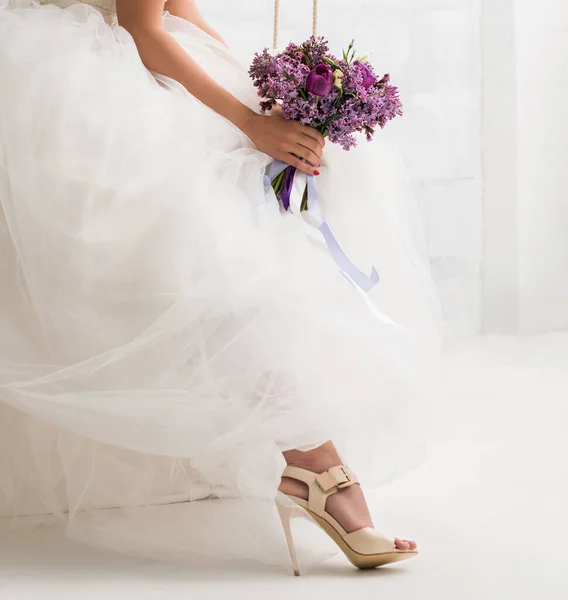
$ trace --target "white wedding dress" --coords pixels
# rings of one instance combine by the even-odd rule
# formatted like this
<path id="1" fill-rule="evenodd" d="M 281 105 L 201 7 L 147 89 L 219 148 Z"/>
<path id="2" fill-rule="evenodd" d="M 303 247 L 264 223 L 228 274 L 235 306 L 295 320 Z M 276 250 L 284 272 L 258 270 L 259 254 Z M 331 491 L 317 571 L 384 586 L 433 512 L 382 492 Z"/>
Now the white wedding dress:
<path id="1" fill-rule="evenodd" d="M 282 466 L 281 450 L 334 440 L 365 484 L 387 479 L 416 463 L 421 391 L 434 366 L 437 346 L 436 301 L 404 173 L 382 134 L 349 153 L 328 144 L 318 185 L 326 218 L 349 257 L 364 271 L 376 265 L 382 280 L 366 297 L 339 273 L 315 230 L 298 217 L 281 212 L 271 190 L 265 191 L 263 178 L 269 158 L 256 150 L 248 138 L 169 79 L 152 75 L 143 67 L 131 36 L 117 25 L 112 1 L 39 3 L 33 0 L 0 0 L 0 525 L 9 529 L 62 520 L 73 537 L 127 552 L 177 559 L 224 554 L 279 562 L 286 553 L 272 503 Z M 164 26 L 210 74 L 250 108 L 259 103 L 245 70 L 226 48 L 193 25 L 165 13 Z"/>

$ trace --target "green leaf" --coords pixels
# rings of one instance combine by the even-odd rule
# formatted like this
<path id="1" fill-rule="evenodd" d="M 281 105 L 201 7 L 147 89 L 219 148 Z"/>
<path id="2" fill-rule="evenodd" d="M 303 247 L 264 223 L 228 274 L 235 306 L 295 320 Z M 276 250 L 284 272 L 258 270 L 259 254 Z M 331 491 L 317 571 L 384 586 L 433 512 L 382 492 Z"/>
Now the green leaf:
<path id="1" fill-rule="evenodd" d="M 323 57 L 323 61 L 332 66 L 336 68 L 340 68 L 338 64 L 330 58 L 326 57 Z"/>

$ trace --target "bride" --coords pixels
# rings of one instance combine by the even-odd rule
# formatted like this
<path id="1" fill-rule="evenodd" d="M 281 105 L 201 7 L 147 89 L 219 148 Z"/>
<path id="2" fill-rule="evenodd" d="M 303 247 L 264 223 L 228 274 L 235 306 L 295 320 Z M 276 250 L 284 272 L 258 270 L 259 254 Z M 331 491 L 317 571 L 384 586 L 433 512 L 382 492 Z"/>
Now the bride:
<path id="1" fill-rule="evenodd" d="M 314 519 L 357 567 L 369 568 L 417 555 L 416 542 L 382 535 L 375 530 L 359 482 L 343 461 L 350 461 L 365 482 L 388 478 L 415 464 L 416 437 L 420 432 L 418 399 L 436 352 L 436 301 L 404 174 L 382 137 L 349 153 L 329 146 L 316 130 L 257 111 L 258 99 L 245 70 L 190 0 L 106 0 L 72 1 L 0 0 L 0 516 L 13 527 L 64 518 L 71 536 L 120 550 L 157 555 L 229 555 L 277 562 L 286 541 L 296 574 L 299 570 L 289 519 L 299 513 Z M 325 216 L 347 254 L 363 270 L 376 265 L 382 280 L 367 296 L 339 273 L 322 243 L 302 217 L 282 213 L 263 176 L 272 159 L 282 160 L 317 178 Z M 151 508 L 178 506 L 169 529 Z M 196 512 L 194 500 L 207 497 L 213 512 Z M 272 526 L 280 513 L 284 534 Z"/>

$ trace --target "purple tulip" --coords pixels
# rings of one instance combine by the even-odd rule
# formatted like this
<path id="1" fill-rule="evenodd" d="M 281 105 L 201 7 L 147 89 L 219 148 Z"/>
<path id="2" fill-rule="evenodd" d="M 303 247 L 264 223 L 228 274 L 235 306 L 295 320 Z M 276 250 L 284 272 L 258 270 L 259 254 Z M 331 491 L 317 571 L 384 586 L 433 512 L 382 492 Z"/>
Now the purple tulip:
<path id="1" fill-rule="evenodd" d="M 367 89 L 376 82 L 376 77 L 367 66 L 367 65 L 360 63 L 357 60 L 357 63 L 360 67 L 360 71 L 363 78 L 363 88 Z"/>
<path id="2" fill-rule="evenodd" d="M 332 91 L 334 84 L 334 76 L 332 71 L 328 65 L 321 63 L 314 68 L 308 75 L 306 83 L 306 88 L 308 92 L 318 96 L 326 96 Z"/>

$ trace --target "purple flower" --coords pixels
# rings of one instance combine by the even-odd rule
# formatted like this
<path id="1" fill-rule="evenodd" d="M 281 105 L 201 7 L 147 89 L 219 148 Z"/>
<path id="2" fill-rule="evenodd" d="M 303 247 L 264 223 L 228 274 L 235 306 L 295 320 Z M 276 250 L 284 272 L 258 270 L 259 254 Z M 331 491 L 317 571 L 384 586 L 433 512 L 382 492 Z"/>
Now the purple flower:
<path id="1" fill-rule="evenodd" d="M 306 87 L 307 91 L 317 96 L 326 96 L 331 92 L 334 86 L 334 76 L 332 71 L 329 66 L 323 63 L 319 63 L 309 74 L 306 81 Z"/>
<path id="2" fill-rule="evenodd" d="M 360 71 L 363 79 L 363 83 L 362 84 L 365 89 L 367 89 L 376 82 L 376 76 L 372 72 L 367 65 L 356 61 L 355 63 L 360 67 Z"/>

